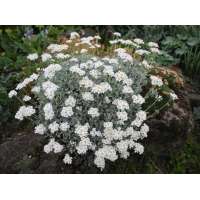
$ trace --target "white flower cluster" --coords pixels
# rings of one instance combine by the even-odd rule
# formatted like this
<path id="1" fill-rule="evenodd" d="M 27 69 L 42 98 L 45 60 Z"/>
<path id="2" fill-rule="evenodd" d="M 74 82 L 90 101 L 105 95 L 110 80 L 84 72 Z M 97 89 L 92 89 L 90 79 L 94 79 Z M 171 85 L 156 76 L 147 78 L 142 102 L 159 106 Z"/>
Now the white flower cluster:
<path id="1" fill-rule="evenodd" d="M 54 153 L 58 153 L 62 152 L 62 151 L 64 147 L 60 144 L 58 142 L 57 143 L 53 137 L 52 139 L 50 139 L 49 143 L 44 146 L 44 151 L 45 153 L 49 153 L 53 151 Z"/>
<path id="2" fill-rule="evenodd" d="M 35 74 L 33 74 L 29 77 L 24 79 L 22 82 L 17 85 L 16 90 L 21 90 L 22 89 L 32 82 L 38 79 L 38 75 L 34 73 Z"/>
<path id="3" fill-rule="evenodd" d="M 139 38 L 135 38 L 133 41 L 131 40 L 117 39 L 109 41 L 111 45 L 121 45 L 131 47 L 135 50 L 134 53 L 139 55 L 141 56 L 148 55 L 152 53 L 153 54 L 162 54 L 162 53 L 159 48 L 159 46 L 158 44 L 154 42 L 150 42 L 146 43 L 141 39 Z M 122 58 L 125 57 L 126 59 L 127 55 L 124 53 L 127 51 L 120 51 L 118 50 L 122 48 L 119 48 L 114 51 L 119 52 Z M 122 36 L 117 34 L 119 33 L 113 33 L 113 35 L 117 37 L 121 37 Z"/>
<path id="4" fill-rule="evenodd" d="M 29 54 L 27 57 L 27 59 L 32 61 L 37 60 L 39 56 L 38 55 L 37 53 L 32 53 L 34 54 Z"/>
<path id="5" fill-rule="evenodd" d="M 17 92 L 15 90 L 11 90 L 8 94 L 9 98 L 11 98 L 17 95 Z"/>
<path id="6" fill-rule="evenodd" d="M 23 120 L 24 118 L 32 116 L 34 113 L 35 115 L 36 110 L 31 106 L 21 106 L 17 112 L 15 116 L 15 118 L 19 120 Z"/>
<path id="7" fill-rule="evenodd" d="M 157 86 L 161 87 L 163 84 L 163 83 L 162 79 L 156 76 L 152 75 L 150 76 L 151 82 L 151 83 L 153 86 Z"/>
<path id="8" fill-rule="evenodd" d="M 50 81 L 47 81 L 43 82 L 42 86 L 44 93 L 44 94 L 48 99 L 52 100 L 54 97 L 55 93 L 59 87 L 60 86 L 58 86 L 52 82 Z"/>
<path id="9" fill-rule="evenodd" d="M 100 40 L 99 36 L 81 38 L 78 33 L 74 32 L 70 34 L 70 39 L 66 41 L 67 44 L 50 44 L 47 49 L 49 53 L 43 53 L 41 57 L 43 62 L 48 61 L 48 65 L 37 74 L 33 74 L 17 85 L 15 90 L 10 91 L 9 96 L 11 98 L 18 95 L 18 91 L 25 87 L 31 82 L 31 94 L 26 94 L 23 98 L 24 104 L 34 100 L 34 96 L 37 99 L 35 108 L 29 105 L 24 105 L 20 107 L 15 116 L 17 119 L 22 120 L 35 114 L 37 121 L 34 132 L 40 135 L 44 135 L 49 138 L 49 143 L 44 146 L 44 151 L 48 153 L 52 152 L 56 153 L 65 152 L 63 160 L 64 164 L 73 164 L 73 155 L 81 154 L 93 153 L 95 157 L 94 164 L 98 167 L 103 170 L 108 159 L 113 162 L 119 158 L 127 159 L 132 151 L 141 155 L 144 151 L 144 148 L 140 141 L 148 136 L 149 128 L 145 122 L 147 118 L 147 114 L 142 107 L 145 102 L 145 96 L 143 93 L 143 88 L 151 79 L 151 84 L 159 87 L 152 87 L 157 89 L 164 84 L 161 78 L 153 75 L 148 76 L 150 65 L 147 61 L 135 62 L 134 58 L 124 48 L 116 48 L 114 57 L 98 57 L 89 55 L 87 50 L 83 48 L 76 54 L 71 55 L 62 53 L 62 51 L 67 51 L 72 42 L 75 46 L 84 45 L 91 47 L 96 45 L 95 41 Z M 137 38 L 133 41 L 129 40 L 117 39 L 111 43 L 119 43 L 129 45 L 138 48 L 145 43 L 143 40 Z M 150 48 L 158 48 L 157 43 L 148 43 Z M 177 99 L 176 93 L 170 93 L 172 100 Z M 120 33 L 113 33 L 116 38 L 122 37 Z M 137 50 L 142 52 L 142 49 Z"/>
<path id="10" fill-rule="evenodd" d="M 51 44 L 47 47 L 47 51 L 48 50 L 52 53 L 62 52 L 63 50 L 67 50 L 68 49 L 68 45 L 64 44 L 58 45 L 60 44 Z"/>

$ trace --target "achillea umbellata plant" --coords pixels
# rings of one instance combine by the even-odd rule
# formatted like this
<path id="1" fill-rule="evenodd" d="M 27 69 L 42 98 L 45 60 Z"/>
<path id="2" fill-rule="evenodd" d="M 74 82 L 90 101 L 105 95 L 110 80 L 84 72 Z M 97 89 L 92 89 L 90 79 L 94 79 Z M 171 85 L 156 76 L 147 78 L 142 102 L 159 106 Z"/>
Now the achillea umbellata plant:
<path id="1" fill-rule="evenodd" d="M 38 70 L 38 72 L 33 74 L 17 85 L 17 87 L 9 93 L 9 97 L 17 97 L 23 104 L 16 113 L 15 118 L 19 120 L 26 118 L 31 118 L 35 126 L 34 133 L 44 135 L 50 140 L 44 147 L 44 151 L 48 153 L 52 152 L 57 153 L 64 152 L 63 162 L 66 164 L 72 164 L 74 156 L 78 154 L 83 155 L 89 152 L 94 154 L 94 163 L 99 169 L 104 169 L 106 160 L 114 161 L 120 158 L 128 159 L 131 151 L 140 154 L 144 153 L 144 148 L 141 142 L 143 138 L 146 138 L 149 131 L 149 127 L 145 122 L 148 116 L 170 104 L 177 99 L 176 95 L 169 87 L 166 80 L 151 73 L 151 69 L 155 67 L 145 59 L 145 57 L 152 61 L 151 55 L 161 54 L 157 44 L 152 42 L 145 44 L 143 40 L 139 39 L 133 40 L 135 41 L 119 39 L 120 33 L 114 33 L 115 40 L 110 41 L 111 45 L 108 49 L 103 49 L 99 43 L 100 37 L 80 37 L 78 33 L 72 32 L 70 38 L 66 40 L 64 44 L 52 44 L 48 46 L 47 51 L 40 56 L 36 53 L 28 55 L 27 59 L 33 61 L 42 60 L 46 67 Z M 168 93 L 162 93 L 167 88 Z M 156 110 L 152 110 L 157 106 Z"/>

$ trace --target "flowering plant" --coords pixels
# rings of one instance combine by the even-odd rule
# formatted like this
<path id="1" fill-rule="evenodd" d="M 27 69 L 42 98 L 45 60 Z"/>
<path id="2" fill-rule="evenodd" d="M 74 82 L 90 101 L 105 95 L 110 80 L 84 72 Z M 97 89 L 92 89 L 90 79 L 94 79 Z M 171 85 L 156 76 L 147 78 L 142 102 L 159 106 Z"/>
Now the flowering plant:
<path id="1" fill-rule="evenodd" d="M 145 150 L 140 141 L 148 136 L 149 128 L 145 122 L 152 109 L 158 104 L 160 109 L 177 99 L 176 95 L 169 87 L 166 80 L 151 73 L 151 69 L 155 67 L 142 57 L 145 54 L 161 54 L 156 43 L 148 43 L 151 52 L 141 49 L 141 45 L 145 45 L 144 41 L 140 39 L 136 39 L 133 41 L 119 39 L 109 42 L 114 45 L 105 51 L 98 42 L 101 38 L 98 36 L 81 38 L 78 33 L 72 32 L 70 39 L 66 40 L 64 44 L 52 44 L 48 46 L 47 51 L 40 56 L 34 53 L 27 56 L 27 59 L 34 61 L 40 59 L 47 65 L 18 84 L 16 88 L 9 93 L 9 98 L 18 97 L 23 104 L 16 113 L 15 117 L 19 120 L 32 117 L 32 122 L 35 126 L 34 131 L 37 134 L 44 135 L 50 140 L 44 147 L 44 151 L 48 153 L 52 152 L 56 153 L 65 152 L 63 162 L 67 164 L 71 164 L 76 154 L 84 155 L 91 151 L 94 155 L 94 163 L 99 169 L 104 169 L 106 160 L 115 161 L 120 157 L 126 159 L 129 157 L 131 150 L 141 155 Z M 117 45 L 118 41 L 124 45 L 123 49 Z M 120 37 L 121 33 L 114 33 L 114 37 Z M 170 93 L 165 94 L 161 91 L 166 90 Z M 25 96 L 22 91 L 26 92 Z M 101 55 L 100 51 L 104 51 Z M 131 49 L 134 50 L 131 54 Z"/>

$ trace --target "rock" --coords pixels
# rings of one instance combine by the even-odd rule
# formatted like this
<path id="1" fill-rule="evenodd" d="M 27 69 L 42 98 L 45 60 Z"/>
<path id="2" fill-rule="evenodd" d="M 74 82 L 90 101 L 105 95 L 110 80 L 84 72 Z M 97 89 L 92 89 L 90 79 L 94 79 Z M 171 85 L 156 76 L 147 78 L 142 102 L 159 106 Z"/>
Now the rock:
<path id="1" fill-rule="evenodd" d="M 39 150 L 43 147 L 42 145 L 42 141 L 44 140 L 41 136 L 37 136 L 33 134 L 22 133 L 18 133 L 15 137 L 9 139 L 5 142 L 0 145 L 0 173 L 25 173 L 28 171 L 34 170 L 37 166 L 37 162 L 39 157 Z"/>
<path id="2" fill-rule="evenodd" d="M 187 96 L 189 96 L 189 101 L 190 99 L 191 104 L 193 107 L 197 107 L 200 106 L 200 94 L 197 94 L 191 93 Z"/>
<path id="3" fill-rule="evenodd" d="M 178 90 L 180 91 L 176 91 L 177 96 L 178 94 L 179 99 L 173 106 L 165 111 L 161 112 L 156 118 L 151 119 L 146 123 L 151 127 L 150 130 L 149 135 L 146 141 L 146 150 L 149 146 L 149 150 L 153 148 L 153 147 L 158 148 L 159 152 L 166 152 L 166 149 L 174 149 L 179 148 L 184 145 L 185 141 L 187 137 L 192 131 L 194 127 L 194 123 L 193 118 L 192 111 L 188 95 L 186 91 Z M 157 147 L 160 146 L 159 148 Z"/>

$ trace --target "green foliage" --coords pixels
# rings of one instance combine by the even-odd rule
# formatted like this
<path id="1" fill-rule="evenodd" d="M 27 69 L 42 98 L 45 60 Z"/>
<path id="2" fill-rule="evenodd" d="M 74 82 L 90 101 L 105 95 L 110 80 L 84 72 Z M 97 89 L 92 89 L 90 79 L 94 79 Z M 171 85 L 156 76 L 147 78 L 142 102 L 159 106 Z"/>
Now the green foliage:
<path id="1" fill-rule="evenodd" d="M 191 49 L 186 52 L 183 57 L 184 68 L 186 73 L 192 77 L 195 77 L 196 75 L 200 75 L 200 52 L 198 47 L 195 47 Z"/>
<path id="2" fill-rule="evenodd" d="M 199 154 L 198 152 L 200 151 L 199 140 L 198 136 L 193 133 L 187 141 L 182 150 L 171 155 L 170 164 L 169 162 L 168 169 L 169 173 L 199 173 L 200 167 L 200 159 Z"/>
<path id="3" fill-rule="evenodd" d="M 175 36 L 169 36 L 164 39 L 161 43 L 162 44 L 162 48 L 172 55 L 177 59 L 177 61 L 182 67 L 187 75 L 191 76 L 195 75 L 200 74 L 200 32 L 198 31 L 199 27 L 196 27 L 196 33 L 192 28 L 193 32 L 189 31 L 189 30 L 180 34 L 176 34 Z"/>
<path id="4" fill-rule="evenodd" d="M 46 48 L 48 44 L 57 41 L 58 37 L 65 33 L 71 29 L 73 29 L 73 26 L 0 26 L 0 125 L 4 122 L 6 122 L 11 119 L 15 109 L 13 105 L 13 101 L 9 99 L 7 94 L 13 87 L 18 82 L 24 77 L 29 75 L 36 70 L 38 66 L 27 61 L 26 56 L 30 53 L 36 52 L 40 54 L 42 50 Z"/>

